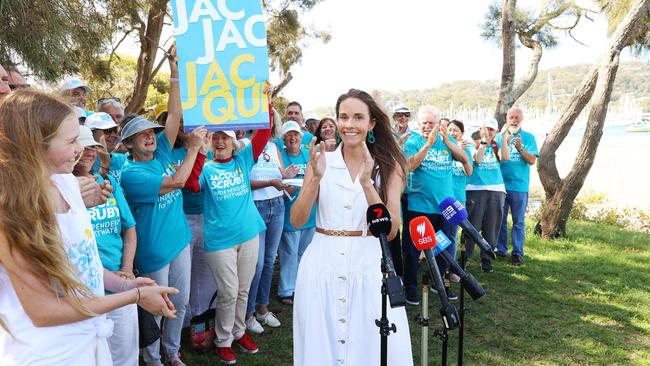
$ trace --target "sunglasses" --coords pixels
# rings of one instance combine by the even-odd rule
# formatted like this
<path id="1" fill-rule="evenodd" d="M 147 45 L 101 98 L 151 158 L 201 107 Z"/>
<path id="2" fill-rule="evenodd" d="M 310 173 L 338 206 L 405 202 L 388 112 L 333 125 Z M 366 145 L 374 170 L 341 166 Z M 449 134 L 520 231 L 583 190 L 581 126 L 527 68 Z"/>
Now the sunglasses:
<path id="1" fill-rule="evenodd" d="M 104 98 L 100 98 L 97 100 L 97 104 L 102 104 L 110 101 L 114 101 L 120 103 L 121 103 L 121 99 L 117 97 L 106 97 Z"/>
<path id="2" fill-rule="evenodd" d="M 410 117 L 410 113 L 403 113 L 399 112 L 401 113 L 395 113 L 395 117 L 397 118 L 402 117 Z"/>
<path id="3" fill-rule="evenodd" d="M 103 130 L 104 134 L 110 134 L 114 133 L 117 134 L 118 128 L 119 127 L 114 127 L 112 128 Z"/>

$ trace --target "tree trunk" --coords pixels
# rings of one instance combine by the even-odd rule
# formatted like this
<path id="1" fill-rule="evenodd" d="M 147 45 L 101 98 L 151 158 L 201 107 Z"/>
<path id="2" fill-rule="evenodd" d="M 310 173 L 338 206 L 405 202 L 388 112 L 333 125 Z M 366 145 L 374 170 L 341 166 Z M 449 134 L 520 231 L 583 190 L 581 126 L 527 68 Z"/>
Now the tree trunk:
<path id="1" fill-rule="evenodd" d="M 546 203 L 536 230 L 544 237 L 555 238 L 566 234 L 566 225 L 573 202 L 582 187 L 593 164 L 602 133 L 612 89 L 619 63 L 619 57 L 621 50 L 629 45 L 642 23 L 641 19 L 648 16 L 650 12 L 650 0 L 637 0 L 637 1 L 611 38 L 609 47 L 597 69 L 593 69 L 583 82 L 578 92 L 572 98 L 559 121 L 548 136 L 540 152 L 538 169 L 546 195 Z M 592 96 L 594 96 L 590 106 L 586 129 L 575 162 L 565 179 L 560 179 L 555 163 L 555 153 L 568 133 L 578 115 Z"/>
<path id="2" fill-rule="evenodd" d="M 160 41 L 167 5 L 167 1 L 158 0 L 151 3 L 146 23 L 140 22 L 139 34 L 140 48 L 140 52 L 137 63 L 136 72 L 132 94 L 125 100 L 126 106 L 125 111 L 128 112 L 138 113 L 142 111 L 147 97 L 148 89 L 152 79 L 152 73 Z"/>
<path id="3" fill-rule="evenodd" d="M 515 36 L 514 17 L 516 6 L 516 0 L 504 0 L 502 10 L 502 44 L 503 60 L 501 82 L 497 105 L 494 115 L 500 126 L 504 123 L 507 110 L 511 107 L 514 102 L 512 99 L 512 91 L 514 87 L 515 71 Z"/>

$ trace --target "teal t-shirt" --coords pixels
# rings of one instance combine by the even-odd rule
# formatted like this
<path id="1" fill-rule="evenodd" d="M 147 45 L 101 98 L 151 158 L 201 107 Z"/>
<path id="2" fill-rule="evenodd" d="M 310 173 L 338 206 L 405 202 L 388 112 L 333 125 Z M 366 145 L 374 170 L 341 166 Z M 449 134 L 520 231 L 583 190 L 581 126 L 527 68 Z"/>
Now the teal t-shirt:
<path id="1" fill-rule="evenodd" d="M 239 151 L 230 161 L 223 163 L 212 161 L 206 161 L 199 179 L 200 190 L 205 191 L 204 202 L 204 251 L 209 252 L 225 249 L 249 240 L 267 228 L 253 201 L 249 178 L 250 172 L 255 162 L 253 155 L 252 145 L 248 144 Z"/>
<path id="2" fill-rule="evenodd" d="M 285 213 L 284 224 L 283 231 L 291 232 L 316 227 L 315 219 L 317 208 L 317 204 L 315 203 L 312 208 L 310 216 L 306 223 L 302 227 L 298 228 L 293 227 L 290 222 L 291 207 L 300 193 L 299 187 L 290 198 L 284 195 Z M 302 146 L 299 155 L 288 155 L 285 148 L 281 149 L 281 156 L 286 168 L 293 163 L 299 168 L 299 173 L 294 178 L 299 179 L 303 179 L 309 163 L 309 149 Z"/>
<path id="3" fill-rule="evenodd" d="M 431 214 L 440 214 L 439 203 L 446 198 L 453 196 L 452 177 L 452 167 L 453 157 L 451 152 L 442 140 L 442 136 L 438 135 L 436 143 L 429 148 L 425 158 L 417 169 L 412 172 L 408 196 L 408 205 L 409 211 L 413 211 Z M 425 145 L 426 139 L 419 133 L 413 132 L 406 141 L 404 147 L 406 157 L 414 156 Z M 455 144 L 455 139 L 448 137 Z"/>
<path id="4" fill-rule="evenodd" d="M 160 188 L 164 177 L 174 175 L 176 171 L 174 167 L 170 146 L 165 134 L 162 132 L 157 134 L 157 148 L 154 154 L 154 159 L 146 162 L 135 162 L 130 156 L 122 170 L 121 185 L 136 222 L 136 230 L 138 241 L 135 260 L 139 273 L 150 273 L 160 270 L 172 261 L 187 245 L 191 239 L 191 235 L 186 217 L 183 211 L 183 202 L 181 190 L 177 189 L 163 195 L 159 195 Z"/>
<path id="5" fill-rule="evenodd" d="M 521 130 L 513 136 L 509 145 L 510 159 L 500 164 L 506 191 L 521 192 L 528 192 L 530 179 L 530 166 L 522 157 L 518 150 L 515 148 L 514 141 L 516 137 L 520 136 L 523 148 L 529 153 L 538 156 L 539 154 L 535 138 L 533 135 L 527 132 Z M 496 139 L 501 143 L 501 135 L 498 135 Z"/>
<path id="6" fill-rule="evenodd" d="M 126 154 L 115 152 L 110 153 L 111 157 L 111 163 L 107 175 L 114 177 L 119 184 L 121 177 L 121 170 L 126 162 L 127 158 Z M 92 168 L 93 175 L 96 174 L 99 170 L 101 162 L 98 156 Z"/>
<path id="7" fill-rule="evenodd" d="M 104 267 L 108 270 L 114 272 L 120 270 L 122 261 L 123 249 L 122 230 L 130 228 L 134 226 L 135 222 L 121 188 L 116 179 L 111 176 L 107 177 L 113 187 L 113 192 L 108 199 L 106 203 L 98 206 L 87 209 L 90 217 L 99 252 L 100 259 Z M 101 176 L 96 181 L 101 184 L 105 181 Z"/>
<path id="8" fill-rule="evenodd" d="M 190 214 L 194 215 L 203 213 L 204 203 L 204 196 L 203 192 L 192 192 L 184 188 L 182 189 L 183 201 L 183 209 L 185 214 Z M 187 148 L 183 147 L 172 149 L 172 159 L 176 169 L 181 166 L 187 153 Z M 206 155 L 206 161 L 214 158 L 212 151 L 208 151 Z"/>
<path id="9" fill-rule="evenodd" d="M 452 176 L 453 196 L 459 201 L 463 203 L 466 202 L 466 190 L 467 178 L 462 162 L 454 160 L 452 164 Z M 472 151 L 469 144 L 464 151 L 468 156 L 469 160 L 469 164 L 473 164 Z"/>
<path id="10" fill-rule="evenodd" d="M 308 149 L 310 143 L 314 136 L 314 135 L 307 131 L 303 130 L 302 129 L 303 136 L 302 134 L 301 143 L 301 148 L 304 147 Z M 276 145 L 281 151 L 284 150 L 284 141 L 282 137 L 283 136 L 280 136 L 273 141 Z"/>
<path id="11" fill-rule="evenodd" d="M 480 164 L 477 164 L 474 160 L 474 165 L 473 174 L 468 178 L 467 190 L 485 190 L 505 192 L 505 188 L 501 171 L 501 165 L 496 156 L 492 145 L 487 146 L 482 160 Z M 496 142 L 499 149 L 501 149 L 501 143 L 495 139 Z"/>

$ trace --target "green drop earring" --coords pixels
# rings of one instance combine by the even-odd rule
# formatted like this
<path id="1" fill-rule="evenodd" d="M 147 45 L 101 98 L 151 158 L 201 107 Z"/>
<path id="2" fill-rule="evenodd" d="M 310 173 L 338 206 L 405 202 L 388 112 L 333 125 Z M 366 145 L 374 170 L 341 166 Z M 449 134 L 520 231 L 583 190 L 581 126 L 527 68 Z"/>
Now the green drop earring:
<path id="1" fill-rule="evenodd" d="M 369 144 L 373 144 L 375 141 L 374 131 L 373 130 L 369 130 L 367 134 L 367 141 Z"/>

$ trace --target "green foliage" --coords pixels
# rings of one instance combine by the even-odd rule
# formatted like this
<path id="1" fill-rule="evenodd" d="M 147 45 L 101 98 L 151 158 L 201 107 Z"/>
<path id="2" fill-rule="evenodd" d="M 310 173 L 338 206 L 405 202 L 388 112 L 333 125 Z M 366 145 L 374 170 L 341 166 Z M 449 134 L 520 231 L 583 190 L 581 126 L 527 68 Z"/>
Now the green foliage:
<path id="1" fill-rule="evenodd" d="M 441 109 L 445 109 L 453 103 L 454 108 L 468 108 L 487 107 L 495 104 L 498 96 L 499 82 L 495 80 L 480 81 L 476 80 L 463 80 L 443 84 L 437 87 L 428 89 L 401 91 L 397 93 L 382 91 L 383 98 L 388 101 L 400 101 L 413 110 L 424 104 L 432 104 Z M 572 66 L 560 67 L 540 71 L 536 80 L 524 95 L 517 101 L 517 105 L 533 108 L 543 109 L 546 105 L 547 83 L 547 74 L 551 74 L 556 105 L 560 111 L 569 100 L 577 86 L 590 69 L 591 65 L 581 64 Z M 650 65 L 639 62 L 627 62 L 620 65 L 614 85 L 610 104 L 615 104 L 625 96 L 629 96 L 635 98 L 643 110 L 650 111 Z"/>
<path id="2" fill-rule="evenodd" d="M 620 23 L 621 23 L 633 5 L 635 1 L 631 0 L 623 0 L 611 1 L 597 0 L 596 2 L 602 6 L 608 18 L 608 31 L 611 35 Z M 649 51 L 650 49 L 650 14 L 642 21 L 642 25 L 636 35 L 633 39 L 631 47 L 632 50 L 635 54 L 640 55 Z"/>
<path id="3" fill-rule="evenodd" d="M 81 76 L 89 85 L 93 89 L 93 93 L 92 97 L 96 100 L 102 97 L 117 97 L 124 101 L 131 94 L 133 86 L 133 76 L 136 71 L 137 59 L 131 56 L 118 54 L 113 57 L 110 67 L 111 72 L 105 77 L 101 77 L 101 74 L 90 72 L 82 72 Z M 156 104 L 167 101 L 167 95 L 169 88 L 169 72 L 158 72 L 149 86 L 145 107 L 150 107 Z M 96 65 L 108 65 L 108 57 L 102 57 L 97 60 Z M 88 109 L 94 109 L 94 103 L 89 102 Z"/>
<path id="4" fill-rule="evenodd" d="M 0 0 L 0 23 L 2 27 L 0 34 L 0 64 L 21 64 L 38 78 L 48 81 L 55 81 L 64 75 L 78 73 L 83 60 L 91 60 L 106 50 L 107 45 L 112 37 L 110 23 L 106 21 L 104 10 L 107 2 L 99 0 Z"/>

